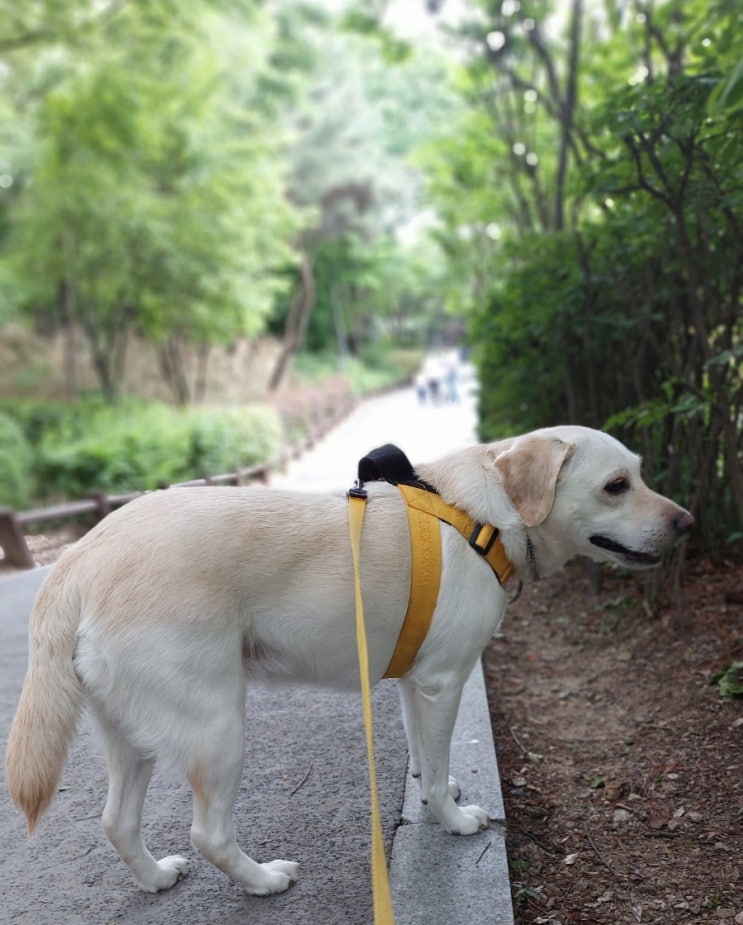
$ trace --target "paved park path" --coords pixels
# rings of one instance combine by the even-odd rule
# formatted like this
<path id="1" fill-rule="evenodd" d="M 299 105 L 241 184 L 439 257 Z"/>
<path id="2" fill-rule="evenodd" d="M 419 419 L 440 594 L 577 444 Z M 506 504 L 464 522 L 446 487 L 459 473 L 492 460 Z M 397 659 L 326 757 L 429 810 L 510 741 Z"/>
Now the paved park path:
<path id="1" fill-rule="evenodd" d="M 398 390 L 364 402 L 311 451 L 289 465 L 285 473 L 279 474 L 272 479 L 273 485 L 316 491 L 347 490 L 355 477 L 358 460 L 374 447 L 388 443 L 397 444 L 414 463 L 430 461 L 448 452 L 476 442 L 476 400 L 473 377 L 468 367 L 464 367 L 459 386 L 460 401 L 435 404 L 420 403 L 413 388 Z"/>
<path id="2" fill-rule="evenodd" d="M 249 686 L 246 771 L 236 805 L 237 838 L 257 861 L 282 857 L 300 862 L 300 881 L 285 894 L 268 898 L 251 897 L 197 855 L 189 843 L 191 800 L 187 786 L 166 768 L 157 768 L 145 808 L 145 837 L 154 855 L 183 854 L 192 861 L 190 876 L 166 893 L 151 895 L 140 892 L 101 831 L 100 818 L 106 791 L 105 767 L 89 720 L 84 719 L 54 804 L 30 841 L 0 779 L 0 925 L 344 925 L 371 925 L 368 787 L 360 697 L 302 688 L 272 689 Z M 422 810 L 415 785 L 406 773 L 406 749 L 394 682 L 381 682 L 373 693 L 380 797 L 397 925 L 513 925 L 502 829 L 496 821 L 489 830 L 466 839 L 447 836 Z M 355 477 L 358 458 L 380 443 L 396 442 L 415 464 L 475 441 L 474 397 L 466 392 L 459 403 L 420 406 L 411 388 L 365 402 L 310 452 L 273 479 L 274 484 L 306 490 L 345 490 Z M 503 818 L 503 808 L 480 668 L 468 682 L 453 743 L 452 771 L 463 786 L 463 799 L 486 807 L 495 821 Z M 3 752 L 25 669 L 27 619 L 45 568 L 0 581 L 0 748 Z"/>

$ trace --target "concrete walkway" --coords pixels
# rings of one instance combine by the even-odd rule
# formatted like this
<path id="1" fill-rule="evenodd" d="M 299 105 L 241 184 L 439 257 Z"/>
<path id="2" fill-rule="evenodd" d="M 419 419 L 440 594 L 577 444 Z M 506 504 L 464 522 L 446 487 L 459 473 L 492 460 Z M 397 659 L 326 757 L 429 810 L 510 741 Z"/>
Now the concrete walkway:
<path id="1" fill-rule="evenodd" d="M 257 861 L 282 857 L 300 862 L 300 880 L 287 893 L 271 898 L 253 898 L 198 856 L 189 844 L 190 796 L 187 786 L 165 768 L 157 769 L 145 809 L 145 838 L 156 857 L 179 852 L 192 860 L 191 874 L 170 891 L 153 896 L 140 892 L 101 831 L 100 818 L 107 784 L 103 760 L 89 721 L 84 719 L 54 804 L 31 841 L 0 780 L 0 922 L 15 925 L 172 925 L 276 925 L 371 925 L 368 786 L 360 697 L 302 688 L 272 690 L 251 685 L 248 693 L 247 764 L 236 806 L 237 838 Z M 453 742 L 452 771 L 462 785 L 464 801 L 486 807 L 494 821 L 489 830 L 465 839 L 446 835 L 421 806 L 416 783 L 408 776 L 406 749 L 394 682 L 382 682 L 374 690 L 374 715 L 380 798 L 397 925 L 513 925 L 502 824 L 504 813 L 482 675 L 479 665 L 467 684 Z M 345 490 L 354 480 L 358 458 L 380 443 L 397 442 L 414 463 L 474 442 L 475 411 L 471 394 L 458 404 L 419 407 L 412 388 L 366 402 L 313 450 L 274 479 L 274 484 L 312 490 Z M 0 747 L 3 752 L 25 669 L 27 618 L 45 568 L 0 581 Z"/>

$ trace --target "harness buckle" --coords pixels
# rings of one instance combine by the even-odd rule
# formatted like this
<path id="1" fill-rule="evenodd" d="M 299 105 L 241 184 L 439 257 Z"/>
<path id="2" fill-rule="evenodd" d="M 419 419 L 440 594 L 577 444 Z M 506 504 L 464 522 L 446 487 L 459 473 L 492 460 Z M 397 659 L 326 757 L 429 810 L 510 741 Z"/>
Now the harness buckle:
<path id="1" fill-rule="evenodd" d="M 348 490 L 347 495 L 349 498 L 353 498 L 366 500 L 368 496 L 367 490 L 363 487 L 364 482 L 358 479 L 354 481 L 354 486 Z"/>
<path id="2" fill-rule="evenodd" d="M 489 553 L 499 534 L 499 529 L 490 525 L 484 525 L 480 522 L 477 522 L 469 538 L 469 546 L 482 556 L 486 556 Z M 484 546 L 478 542 L 481 534 L 486 528 L 492 531 Z"/>

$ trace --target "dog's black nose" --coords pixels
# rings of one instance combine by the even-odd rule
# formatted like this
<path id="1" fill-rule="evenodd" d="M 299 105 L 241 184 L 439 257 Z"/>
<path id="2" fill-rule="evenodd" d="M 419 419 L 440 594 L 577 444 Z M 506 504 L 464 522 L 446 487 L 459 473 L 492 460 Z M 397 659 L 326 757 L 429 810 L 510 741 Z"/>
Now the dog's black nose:
<path id="1" fill-rule="evenodd" d="M 695 521 L 694 517 L 687 511 L 682 509 L 672 517 L 673 526 L 678 536 L 682 536 L 690 531 Z"/>

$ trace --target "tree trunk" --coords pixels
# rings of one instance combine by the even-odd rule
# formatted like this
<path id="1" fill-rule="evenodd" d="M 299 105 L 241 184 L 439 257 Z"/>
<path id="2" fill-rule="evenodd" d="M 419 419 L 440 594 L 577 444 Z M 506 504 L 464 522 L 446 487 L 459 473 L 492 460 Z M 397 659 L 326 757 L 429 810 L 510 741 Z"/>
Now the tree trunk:
<path id="1" fill-rule="evenodd" d="M 173 395 L 175 402 L 179 405 L 185 405 L 189 403 L 190 393 L 187 378 L 184 371 L 181 344 L 177 337 L 171 336 L 160 346 L 159 357 L 161 372 Z"/>
<path id="2" fill-rule="evenodd" d="M 315 288 L 314 277 L 308 257 L 302 253 L 300 268 L 300 285 L 293 298 L 286 321 L 282 348 L 271 375 L 268 388 L 272 391 L 276 391 L 282 382 L 292 356 L 301 346 L 303 342 L 315 300 Z"/>
<path id="3" fill-rule="evenodd" d="M 194 386 L 194 401 L 198 403 L 203 404 L 206 398 L 208 375 L 208 363 L 211 347 L 207 344 L 199 344 L 197 351 L 197 361 L 196 374 Z"/>
<path id="4" fill-rule="evenodd" d="M 573 0 L 571 16 L 569 57 L 567 83 L 564 97 L 560 105 L 560 113 L 561 133 L 555 189 L 554 227 L 557 231 L 564 229 L 564 205 L 569 151 L 572 137 L 574 113 L 577 105 L 577 79 L 580 54 L 580 45 L 582 10 L 582 0 Z"/>
<path id="5" fill-rule="evenodd" d="M 339 289 L 339 284 L 336 282 L 331 283 L 330 292 L 333 321 L 337 346 L 339 367 L 341 372 L 345 371 L 347 358 L 349 350 L 349 337 L 344 320 L 343 307 L 343 301 Z"/>
<path id="6" fill-rule="evenodd" d="M 107 402 L 114 405 L 118 399 L 118 391 L 117 384 L 113 375 L 111 361 L 109 352 L 104 346 L 98 345 L 93 345 L 92 350 L 92 359 L 102 391 Z"/>
<path id="7" fill-rule="evenodd" d="M 85 299 L 78 301 L 77 307 L 81 322 L 83 331 L 88 342 L 91 358 L 98 380 L 101 389 L 105 398 L 110 404 L 114 404 L 118 398 L 118 385 L 114 372 L 112 353 L 112 348 L 105 334 L 100 328 L 95 317 L 95 313 Z"/>
<path id="8" fill-rule="evenodd" d="M 58 300 L 62 322 L 64 366 L 65 395 L 68 402 L 75 402 L 78 393 L 77 372 L 74 291 L 73 287 L 69 280 L 65 279 L 60 281 L 58 288 Z"/>

